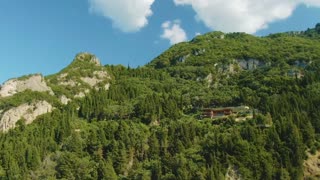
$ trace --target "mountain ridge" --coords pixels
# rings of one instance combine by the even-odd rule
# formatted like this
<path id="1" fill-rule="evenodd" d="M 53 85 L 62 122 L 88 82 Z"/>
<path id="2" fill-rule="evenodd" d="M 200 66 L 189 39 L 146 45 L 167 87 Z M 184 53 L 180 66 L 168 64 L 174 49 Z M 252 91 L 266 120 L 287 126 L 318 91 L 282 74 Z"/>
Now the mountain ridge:
<path id="1" fill-rule="evenodd" d="M 258 37 L 243 33 L 232 33 L 212 32 L 196 37 L 189 42 L 180 43 L 173 46 L 150 62 L 148 65 L 152 67 L 160 68 L 169 67 L 172 65 L 181 65 L 202 66 L 208 64 L 212 64 L 223 61 L 229 61 L 233 59 L 255 59 L 266 62 L 275 62 L 281 60 L 291 63 L 297 60 L 309 61 L 310 59 L 314 59 L 319 56 L 319 40 L 317 39 L 305 37 L 305 34 L 310 34 L 311 31 L 317 38 L 320 34 L 319 30 L 320 24 L 317 24 L 316 28 L 311 29 L 304 31 L 297 35 L 293 35 L 289 33 L 280 33 L 262 37 Z M 287 48 L 277 52 L 280 47 Z M 312 55 L 312 57 L 308 56 L 308 53 Z M 196 57 L 200 55 L 200 59 Z"/>

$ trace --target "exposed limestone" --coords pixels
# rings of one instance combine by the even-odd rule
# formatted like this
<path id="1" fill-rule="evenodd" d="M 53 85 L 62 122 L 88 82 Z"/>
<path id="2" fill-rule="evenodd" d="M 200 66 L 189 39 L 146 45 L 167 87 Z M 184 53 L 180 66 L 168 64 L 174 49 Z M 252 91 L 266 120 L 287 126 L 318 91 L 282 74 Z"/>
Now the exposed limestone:
<path id="1" fill-rule="evenodd" d="M 7 132 L 8 130 L 16 127 L 16 123 L 21 119 L 24 119 L 26 124 L 30 124 L 31 123 L 39 116 L 47 113 L 52 112 L 53 108 L 52 105 L 45 101 L 39 101 L 34 103 L 28 104 L 27 103 L 11 109 L 3 113 L 2 117 L 0 121 L 0 131 Z"/>
<path id="2" fill-rule="evenodd" d="M 101 66 L 100 60 L 94 55 L 90 54 L 91 53 L 83 52 L 85 53 L 80 53 L 76 55 L 76 59 L 82 61 L 88 61 L 95 64 L 95 65 L 100 66 Z"/>
<path id="3" fill-rule="evenodd" d="M 78 94 L 73 97 L 75 98 L 81 98 L 85 97 L 85 93 L 81 92 L 79 93 Z"/>
<path id="4" fill-rule="evenodd" d="M 102 80 L 95 78 L 85 77 L 81 77 L 81 80 L 86 83 L 90 86 L 93 87 L 98 84 L 98 83 L 102 81 Z"/>
<path id="5" fill-rule="evenodd" d="M 60 74 L 58 77 L 58 81 L 59 80 L 65 79 L 68 75 L 68 73 L 62 73 L 64 74 Z"/>
<path id="6" fill-rule="evenodd" d="M 96 77 L 100 79 L 105 78 L 111 79 L 111 78 L 107 72 L 105 71 L 94 71 L 93 73 Z"/>
<path id="7" fill-rule="evenodd" d="M 245 70 L 251 70 L 255 69 L 259 67 L 260 67 L 267 65 L 263 62 L 256 59 L 250 59 L 246 60 L 242 59 L 238 59 L 237 61 L 240 67 Z"/>
<path id="8" fill-rule="evenodd" d="M 225 180 L 240 180 L 242 179 L 237 167 L 233 166 L 229 166 L 229 167 L 225 176 Z"/>
<path id="9" fill-rule="evenodd" d="M 22 92 L 26 90 L 36 91 L 43 92 L 48 91 L 51 95 L 55 95 L 54 94 L 51 88 L 47 86 L 47 85 L 42 75 L 38 74 L 27 77 L 28 78 L 23 79 L 11 79 L 4 83 L 0 90 L 0 97 L 6 97 L 11 96 L 17 93 Z"/>
<path id="10" fill-rule="evenodd" d="M 213 74 L 211 73 L 204 79 L 207 81 L 208 85 L 208 87 L 210 87 L 213 81 Z"/>
<path id="11" fill-rule="evenodd" d="M 69 81 L 63 81 L 59 82 L 59 85 L 68 86 L 73 87 L 77 86 L 77 83 L 72 80 L 67 80 Z"/>
<path id="12" fill-rule="evenodd" d="M 308 155 L 308 159 L 304 161 L 303 165 L 304 167 L 304 175 L 305 179 L 309 178 L 313 178 L 312 177 L 316 179 L 320 178 L 320 151 L 318 151 L 314 154 L 316 155 L 313 155 L 309 153 L 307 153 Z"/>
<path id="13" fill-rule="evenodd" d="M 108 83 L 104 86 L 105 90 L 108 90 L 110 87 L 110 83 Z"/>
<path id="14" fill-rule="evenodd" d="M 64 95 L 63 94 L 60 98 L 60 101 L 61 103 L 66 105 L 67 104 L 72 100 L 68 98 Z"/>
<path id="15" fill-rule="evenodd" d="M 81 77 L 81 80 L 89 85 L 89 86 L 94 87 L 99 83 L 105 80 L 105 78 L 111 79 L 110 78 L 110 77 L 107 72 L 103 71 L 96 71 L 92 73 L 96 76 L 94 77 Z"/>

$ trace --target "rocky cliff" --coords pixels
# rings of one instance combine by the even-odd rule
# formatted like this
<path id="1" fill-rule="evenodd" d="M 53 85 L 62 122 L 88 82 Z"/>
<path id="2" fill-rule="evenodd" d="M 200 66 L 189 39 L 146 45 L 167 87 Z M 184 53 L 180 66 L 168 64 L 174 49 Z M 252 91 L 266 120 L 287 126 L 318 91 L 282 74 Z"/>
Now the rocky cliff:
<path id="1" fill-rule="evenodd" d="M 23 104 L 17 107 L 12 108 L 7 111 L 2 113 L 0 116 L 1 117 L 0 124 L 0 133 L 1 131 L 5 132 L 9 130 L 16 127 L 16 123 L 20 120 L 26 121 L 25 122 L 25 124 L 29 124 L 33 122 L 38 116 L 51 112 L 53 109 L 52 105 L 45 101 L 39 101 L 29 104 Z"/>
<path id="2" fill-rule="evenodd" d="M 51 88 L 47 86 L 43 76 L 39 74 L 35 74 L 37 75 L 31 75 L 27 77 L 23 78 L 13 79 L 9 80 L 2 85 L 0 91 L 0 97 L 5 97 L 12 96 L 17 93 L 22 92 L 26 90 L 36 91 L 43 92 L 48 92 L 52 95 L 54 94 Z"/>
<path id="3" fill-rule="evenodd" d="M 99 60 L 95 55 L 88 53 L 78 53 L 75 57 L 72 63 L 60 72 L 46 77 L 39 74 L 30 75 L 12 79 L 7 81 L 0 88 L 0 132 L 7 132 L 8 130 L 16 127 L 16 123 L 20 120 L 24 120 L 26 124 L 30 124 L 40 115 L 52 112 L 55 107 L 59 105 L 65 105 L 77 98 L 83 98 L 93 89 L 97 90 L 101 88 L 108 90 L 109 89 L 111 77 L 106 68 L 102 66 Z M 26 97 L 24 96 L 30 96 L 22 93 L 27 90 L 39 93 L 39 97 L 38 95 L 30 97 L 28 103 L 22 100 Z"/>
<path id="4" fill-rule="evenodd" d="M 82 53 L 80 53 L 76 55 L 75 59 L 81 61 L 86 61 L 94 64 L 98 66 L 101 66 L 101 63 L 99 59 L 94 55 L 90 53 L 86 52 Z"/>

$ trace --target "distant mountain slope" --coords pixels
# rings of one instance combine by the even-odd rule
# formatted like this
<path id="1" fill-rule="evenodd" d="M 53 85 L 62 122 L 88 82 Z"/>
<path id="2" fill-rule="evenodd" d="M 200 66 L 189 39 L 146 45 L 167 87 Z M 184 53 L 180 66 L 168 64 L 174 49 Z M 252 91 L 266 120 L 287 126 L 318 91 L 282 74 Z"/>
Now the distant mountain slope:
<path id="1" fill-rule="evenodd" d="M 153 60 L 147 65 L 157 68 L 161 68 L 173 66 L 202 66 L 213 65 L 217 63 L 229 63 L 235 60 L 244 60 L 255 59 L 263 62 L 272 64 L 284 62 L 292 64 L 296 61 L 302 61 L 309 62 L 313 60 L 318 60 L 320 56 L 320 41 L 316 38 L 308 38 L 311 37 L 318 37 L 320 25 L 318 24 L 315 29 L 310 29 L 295 36 L 289 35 L 294 33 L 284 33 L 276 34 L 264 37 L 257 37 L 242 33 L 233 33 L 225 34 L 221 32 L 213 32 L 198 36 L 189 42 L 180 43 L 175 45 Z"/>

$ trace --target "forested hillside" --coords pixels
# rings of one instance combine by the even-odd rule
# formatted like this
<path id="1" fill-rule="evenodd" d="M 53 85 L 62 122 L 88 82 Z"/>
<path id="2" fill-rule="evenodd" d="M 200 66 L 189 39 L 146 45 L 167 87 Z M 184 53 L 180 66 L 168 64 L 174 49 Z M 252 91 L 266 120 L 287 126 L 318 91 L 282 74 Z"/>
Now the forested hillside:
<path id="1" fill-rule="evenodd" d="M 93 55 L 87 53 L 77 55 L 72 64 L 60 72 L 44 78 L 53 93 L 27 90 L 8 97 L 0 97 L 0 119 L 4 116 L 5 112 L 24 103 L 31 103 L 37 100 L 44 100 L 54 107 L 52 111 L 38 116 L 35 121 L 27 125 L 23 117 L 8 132 L 0 132 L 0 179 L 167 179 L 201 179 L 205 180 L 236 179 L 315 179 L 320 178 L 319 174 L 304 173 L 303 161 L 307 159 L 307 153 L 316 154 L 320 149 L 320 58 L 319 23 L 316 28 L 298 33 L 284 33 L 261 37 L 240 33 L 225 34 L 221 32 L 214 32 L 195 37 L 192 41 L 175 45 L 143 67 L 134 68 L 110 65 L 101 66 Z M 238 107 L 236 106 L 249 106 L 254 116 L 240 121 L 233 115 L 210 119 L 203 116 L 203 109 L 209 108 Z"/>

